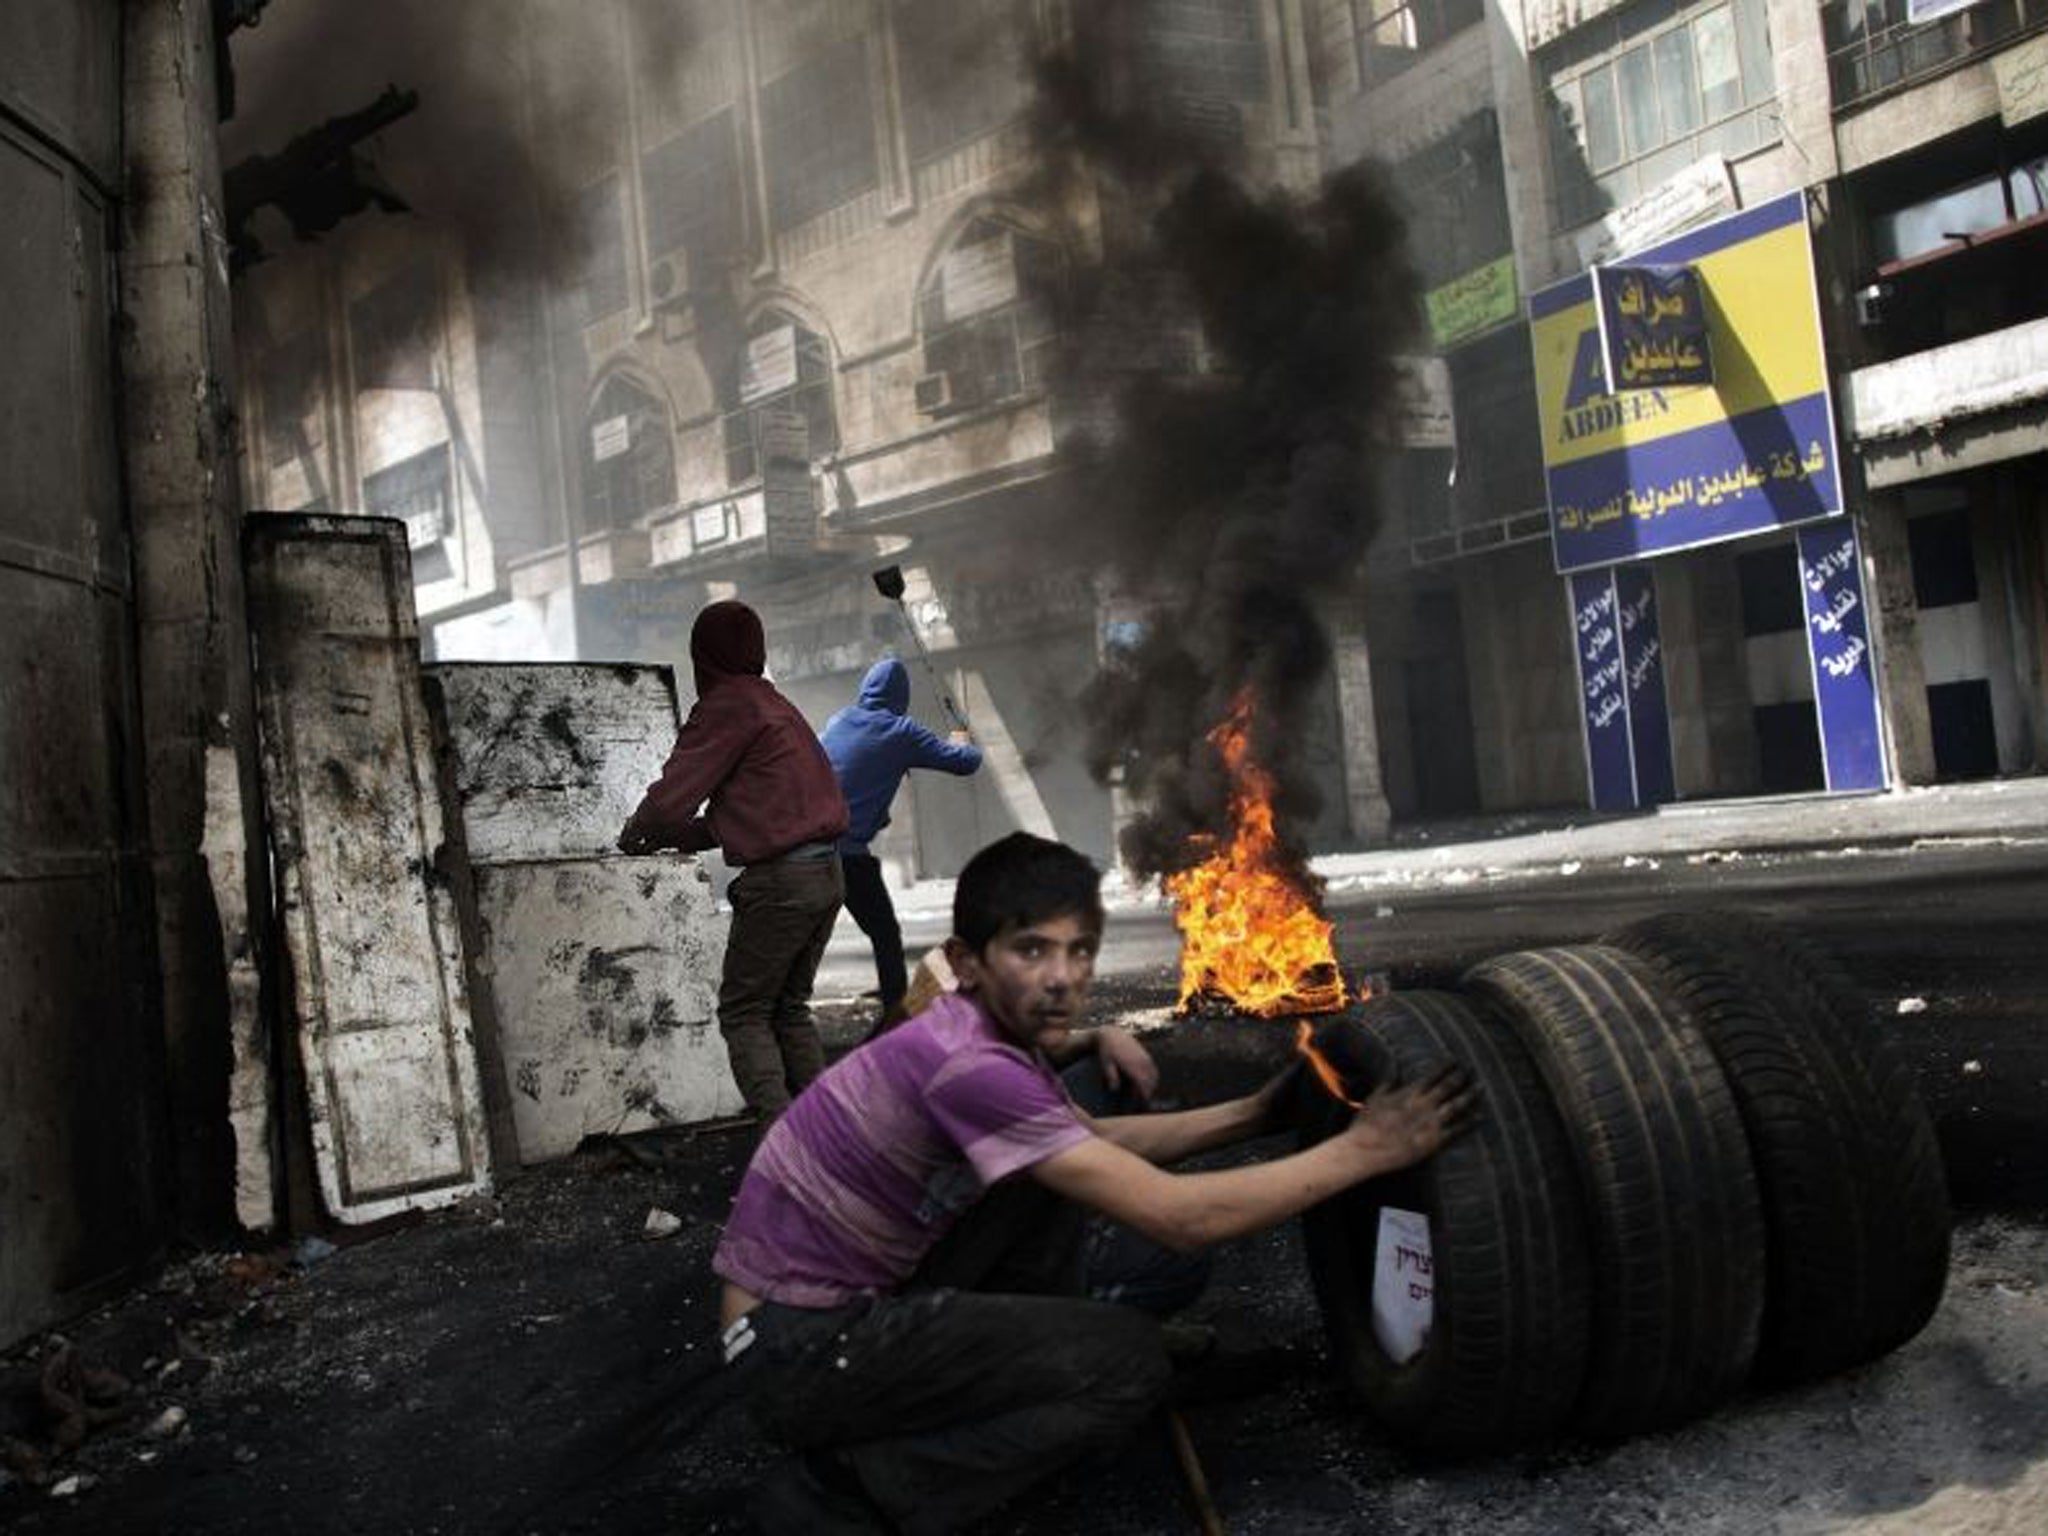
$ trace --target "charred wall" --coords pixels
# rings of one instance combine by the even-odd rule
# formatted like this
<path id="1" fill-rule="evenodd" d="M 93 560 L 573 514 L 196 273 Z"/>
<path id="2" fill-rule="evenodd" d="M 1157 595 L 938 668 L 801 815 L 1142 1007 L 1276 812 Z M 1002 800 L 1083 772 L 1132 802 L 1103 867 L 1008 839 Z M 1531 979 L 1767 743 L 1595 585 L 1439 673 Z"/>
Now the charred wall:
<path id="1" fill-rule="evenodd" d="M 0 245 L 0 286 L 10 318 L 10 363 L 0 380 L 0 610 L 8 614 L 0 696 L 0 961 L 0 1344 L 80 1304 L 148 1249 L 165 1221 L 161 1050 L 150 999 L 150 881 L 143 841 L 130 533 L 118 474 L 110 255 L 120 175 L 121 5 L 101 0 L 58 9 L 34 48 L 0 53 L 0 205 L 8 210 L 10 237 Z"/>
<path id="2" fill-rule="evenodd" d="M 0 199 L 11 229 L 0 249 L 0 287 L 10 318 L 10 366 L 0 381 L 0 607 L 8 616 L 0 681 L 0 995 L 0 1344 L 85 1307 L 147 1263 L 172 1230 L 219 1231 L 231 1221 L 235 1152 L 227 1114 L 230 1027 L 260 1032 L 258 943 L 249 926 L 247 789 L 253 764 L 246 709 L 246 653 L 232 551 L 234 480 L 228 456 L 226 274 L 213 153 L 212 21 L 207 9 L 158 0 L 85 0 L 40 8 L 33 28 L 8 6 L 10 47 L 0 54 Z"/>

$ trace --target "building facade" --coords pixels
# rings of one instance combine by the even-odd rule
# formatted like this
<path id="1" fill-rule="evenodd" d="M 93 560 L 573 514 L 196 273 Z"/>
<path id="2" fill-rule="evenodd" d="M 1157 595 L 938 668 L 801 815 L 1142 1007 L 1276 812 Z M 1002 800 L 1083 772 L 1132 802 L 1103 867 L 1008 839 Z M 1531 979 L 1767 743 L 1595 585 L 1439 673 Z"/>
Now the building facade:
<path id="1" fill-rule="evenodd" d="M 2047 629 L 2037 479 L 2043 305 L 2032 285 L 2046 120 L 2031 105 L 2043 8 L 1997 0 L 1916 22 L 1904 9 L 1759 0 L 1608 4 L 1595 0 L 1148 0 L 1131 84 L 1241 139 L 1254 178 L 1296 188 L 1361 156 L 1391 165 L 1406 200 L 1430 337 L 1451 381 L 1456 446 L 1407 450 L 1387 469 L 1389 515 L 1329 622 L 1339 653 L 1312 748 L 1327 807 L 1314 838 L 1324 848 L 1379 838 L 1390 820 L 1922 783 L 2037 770 L 2048 750 Z M 422 239 L 418 220 L 367 217 L 246 273 L 239 286 L 250 504 L 389 512 L 413 527 L 422 622 L 436 657 L 682 657 L 689 618 L 705 599 L 739 594 L 765 613 L 776 678 L 821 722 L 883 648 L 932 653 L 914 707 L 933 720 L 949 694 L 990 749 L 991 770 L 970 781 L 911 785 L 881 850 L 900 878 L 946 874 L 987 837 L 1024 825 L 1110 858 L 1119 806 L 1084 770 L 1073 701 L 1122 610 L 1087 557 L 1036 537 L 1072 493 L 1061 454 L 1084 407 L 1051 369 L 1061 338 L 1045 295 L 1100 260 L 1122 214 L 1095 186 L 1050 195 L 1032 128 L 1034 61 L 1072 41 L 1077 12 L 1061 3 L 619 2 L 565 42 L 529 7 L 508 34 L 520 133 L 552 162 L 527 218 L 549 281 L 524 282 L 460 228 Z M 1833 503 L 1792 503 L 1561 575 L 1537 311 L 1589 271 L 1795 195 L 1803 197 Z M 1848 530 L 1867 702 L 1840 703 L 1807 599 L 1824 528 Z M 1599 605 L 1628 608 L 1626 742 L 1603 745 Z M 867 575 L 900 564 L 904 605 L 879 599 Z M 394 130 L 383 167 L 402 184 L 409 147 Z"/>
<path id="2" fill-rule="evenodd" d="M 1331 0 L 1315 8 L 1311 59 L 1331 158 L 1376 154 L 1401 166 L 1433 335 L 1453 372 L 1459 452 L 1411 456 L 1362 596 L 1393 815 L 1921 784 L 2040 770 L 2048 758 L 2048 569 L 2042 548 L 2040 335 L 2048 294 L 2025 279 L 2043 253 L 2041 64 L 2048 10 L 2029 4 L 1810 4 L 1786 0 L 1611 4 L 1594 0 Z M 1546 473 L 1543 295 L 1642 249 L 1684 249 L 1697 232 L 1790 195 L 1804 199 L 1821 335 L 1813 365 L 1832 386 L 1841 515 L 1792 531 L 1819 501 L 1663 547 L 1645 532 L 1643 557 L 1606 567 L 1648 591 L 1662 701 L 1644 708 L 1663 739 L 1624 744 L 1619 776 L 1602 788 L 1599 676 L 1572 625 L 1557 480 Z M 1875 734 L 1858 759 L 1856 712 L 1834 697 L 1848 603 L 1861 610 Z M 1854 589 L 1832 586 L 1822 532 L 1850 538 Z M 1739 293 L 1715 317 L 1739 349 L 1771 345 L 1734 322 Z"/>
<path id="3" fill-rule="evenodd" d="M 816 723 L 853 698 L 863 672 L 887 648 L 917 661 L 913 711 L 938 726 L 949 695 L 987 751 L 988 769 L 970 780 L 910 781 L 878 850 L 900 878 L 947 875 L 991 837 L 1021 826 L 1114 860 L 1115 795 L 1089 776 L 1075 707 L 1120 602 L 1085 551 L 1049 534 L 1069 486 L 1062 451 L 1093 405 L 1053 376 L 1059 296 L 1119 237 L 1096 184 L 1053 181 L 1031 122 L 1037 61 L 1074 43 L 1071 6 L 1010 0 L 778 0 L 684 4 L 635 1 L 598 7 L 578 26 L 574 69 L 538 6 L 507 49 L 524 67 L 519 130 L 548 162 L 551 208 L 538 213 L 550 282 L 497 281 L 486 246 L 421 238 L 420 219 L 369 215 L 252 267 L 240 279 L 251 506 L 386 511 L 412 523 L 422 625 L 437 660 L 565 656 L 683 661 L 690 619 L 706 600 L 739 595 L 765 616 L 772 675 Z M 1148 0 L 1122 84 L 1228 140 L 1259 184 L 1310 187 L 1320 170 L 1300 0 Z M 1317 750 L 1329 844 L 1378 815 L 1376 794 L 1346 778 L 1344 691 L 1331 680 Z M 379 171 L 404 188 L 411 146 L 402 127 L 378 138 Z M 880 597 L 871 573 L 901 567 L 902 604 Z"/>

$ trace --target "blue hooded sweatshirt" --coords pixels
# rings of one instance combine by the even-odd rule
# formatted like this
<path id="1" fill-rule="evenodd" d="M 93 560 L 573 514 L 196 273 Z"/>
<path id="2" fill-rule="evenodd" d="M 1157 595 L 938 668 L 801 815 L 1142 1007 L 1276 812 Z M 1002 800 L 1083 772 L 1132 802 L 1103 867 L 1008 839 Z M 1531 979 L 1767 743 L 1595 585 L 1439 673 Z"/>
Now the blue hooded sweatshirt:
<path id="1" fill-rule="evenodd" d="M 855 704 L 830 716 L 821 740 L 851 813 L 848 830 L 837 842 L 841 854 L 867 854 L 870 841 L 889 823 L 889 808 L 905 773 L 913 768 L 929 768 L 964 776 L 978 771 L 984 756 L 973 744 L 953 744 L 904 714 L 910 695 L 910 679 L 903 662 L 887 656 L 866 672 Z"/>

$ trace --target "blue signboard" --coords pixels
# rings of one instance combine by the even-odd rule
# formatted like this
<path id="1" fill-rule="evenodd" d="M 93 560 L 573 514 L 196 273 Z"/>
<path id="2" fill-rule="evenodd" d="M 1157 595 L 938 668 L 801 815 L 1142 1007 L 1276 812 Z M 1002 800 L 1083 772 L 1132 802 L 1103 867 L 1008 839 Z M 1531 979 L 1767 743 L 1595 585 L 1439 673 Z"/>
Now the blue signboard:
<path id="1" fill-rule="evenodd" d="M 1647 565 L 1616 566 L 1614 574 L 1620 626 L 1634 776 L 1635 799 L 1638 806 L 1666 803 L 1676 798 L 1674 770 L 1654 574 Z"/>
<path id="2" fill-rule="evenodd" d="M 1696 268 L 1681 264 L 1640 264 L 1596 266 L 1590 272 L 1601 344 L 1604 376 L 1613 391 L 1705 385 L 1714 382 L 1709 329 L 1702 286 Z"/>
<path id="3" fill-rule="evenodd" d="M 1798 552 L 1827 790 L 1833 792 L 1883 789 L 1887 783 L 1869 627 L 1854 523 L 1846 520 L 1798 530 Z"/>
<path id="4" fill-rule="evenodd" d="M 1844 506 L 1804 193 L 1793 193 L 1662 242 L 1618 265 L 1628 271 L 1689 267 L 1697 276 L 1699 309 L 1711 347 L 1712 383 L 1620 388 L 1604 356 L 1594 270 L 1531 296 L 1531 332 L 1556 567 L 1565 574 L 1826 518 Z M 1660 367 L 1660 350 L 1639 355 L 1644 368 Z"/>
<path id="5" fill-rule="evenodd" d="M 1569 580 L 1577 653 L 1591 801 L 1596 810 L 1625 810 L 1636 804 L 1619 608 L 1612 571 L 1576 573 Z"/>

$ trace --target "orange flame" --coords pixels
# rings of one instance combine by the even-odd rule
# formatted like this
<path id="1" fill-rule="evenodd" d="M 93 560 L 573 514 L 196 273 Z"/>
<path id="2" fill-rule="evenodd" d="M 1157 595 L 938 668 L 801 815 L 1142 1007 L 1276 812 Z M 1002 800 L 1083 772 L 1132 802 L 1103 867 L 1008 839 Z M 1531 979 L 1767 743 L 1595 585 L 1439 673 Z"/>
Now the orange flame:
<path id="1" fill-rule="evenodd" d="M 1218 995 L 1242 1012 L 1261 1017 L 1332 1011 L 1346 1005 L 1347 991 L 1333 952 L 1332 929 L 1283 857 L 1273 828 L 1273 779 L 1251 756 L 1249 744 L 1255 701 L 1248 688 L 1238 694 L 1228 718 L 1209 734 L 1232 779 L 1230 843 L 1200 864 L 1170 876 L 1164 882 L 1183 941 L 1181 992 L 1176 1007 L 1183 1011 L 1198 994 Z"/>
<path id="2" fill-rule="evenodd" d="M 1363 1103 L 1350 1095 L 1342 1078 L 1334 1066 L 1314 1045 L 1312 1027 L 1305 1018 L 1297 1021 L 1296 1050 L 1307 1061 L 1324 1088 L 1335 1098 L 1353 1108 L 1363 1108 Z"/>

